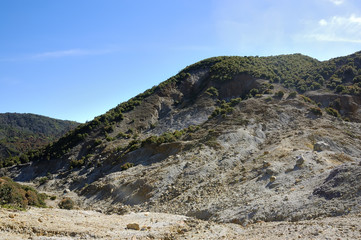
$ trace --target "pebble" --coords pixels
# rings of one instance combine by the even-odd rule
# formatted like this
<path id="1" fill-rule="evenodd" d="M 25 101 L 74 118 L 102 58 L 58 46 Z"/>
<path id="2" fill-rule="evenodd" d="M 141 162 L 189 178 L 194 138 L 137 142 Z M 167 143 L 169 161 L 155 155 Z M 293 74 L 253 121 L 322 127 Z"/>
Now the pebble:
<path id="1" fill-rule="evenodd" d="M 270 178 L 270 182 L 274 182 L 276 180 L 276 176 L 271 176 Z"/>
<path id="2" fill-rule="evenodd" d="M 127 224 L 127 228 L 129 229 L 136 230 L 140 230 L 140 228 L 139 224 L 135 223 L 129 223 L 131 224 Z"/>

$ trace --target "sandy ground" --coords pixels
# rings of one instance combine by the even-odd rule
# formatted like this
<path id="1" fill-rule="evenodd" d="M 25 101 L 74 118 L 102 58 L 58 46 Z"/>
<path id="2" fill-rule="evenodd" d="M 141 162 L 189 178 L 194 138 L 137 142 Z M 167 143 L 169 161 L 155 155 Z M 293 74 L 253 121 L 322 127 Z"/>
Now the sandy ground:
<path id="1" fill-rule="evenodd" d="M 361 214 L 338 217 L 296 222 L 261 222 L 245 226 L 234 224 L 225 224 L 203 221 L 179 215 L 146 212 L 123 215 L 106 215 L 95 211 L 73 210 L 66 210 L 47 208 L 32 208 L 26 211 L 16 211 L 4 209 L 0 209 L 0 239 L 34 239 L 38 240 L 53 239 L 147 239 L 361 239 Z M 129 224 L 136 224 L 132 228 Z"/>

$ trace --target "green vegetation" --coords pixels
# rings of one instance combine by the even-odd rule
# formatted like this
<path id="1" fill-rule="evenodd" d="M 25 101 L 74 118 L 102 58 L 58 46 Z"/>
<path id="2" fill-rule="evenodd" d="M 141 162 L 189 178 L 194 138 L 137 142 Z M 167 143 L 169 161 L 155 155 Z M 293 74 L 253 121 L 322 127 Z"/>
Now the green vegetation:
<path id="1" fill-rule="evenodd" d="M 314 114 L 318 116 L 322 116 L 322 110 L 318 107 L 312 107 L 308 110 Z"/>
<path id="2" fill-rule="evenodd" d="M 134 164 L 132 163 L 126 162 L 128 163 L 124 163 L 121 167 L 121 170 L 124 171 L 134 166 Z"/>
<path id="3" fill-rule="evenodd" d="M 275 92 L 275 97 L 280 98 L 280 99 L 283 98 L 284 94 L 284 92 L 280 90 L 280 92 L 279 90 L 276 94 Z"/>
<path id="4" fill-rule="evenodd" d="M 197 68 L 202 69 L 210 69 L 210 78 L 221 82 L 228 81 L 240 74 L 247 74 L 257 78 L 267 79 L 273 82 L 280 82 L 285 88 L 292 88 L 301 93 L 312 90 L 316 90 L 324 87 L 343 94 L 351 94 L 356 95 L 361 93 L 361 63 L 361 51 L 349 56 L 332 59 L 328 61 L 320 62 L 315 59 L 299 54 L 285 55 L 266 57 L 219 57 L 207 59 L 190 66 L 184 70 L 187 71 Z"/>
<path id="5" fill-rule="evenodd" d="M 30 161 L 29 157 L 26 153 L 31 150 L 40 148 L 59 138 L 68 131 L 74 128 L 79 124 L 75 122 L 58 120 L 42 116 L 31 114 L 6 113 L 4 114 L 0 114 L 0 167 L 9 166 L 14 164 L 25 163 Z"/>
<path id="6" fill-rule="evenodd" d="M 73 209 L 75 204 L 73 200 L 69 198 L 63 198 L 59 203 L 58 205 L 60 207 L 58 208 L 70 210 Z"/>
<path id="7" fill-rule="evenodd" d="M 331 107 L 328 107 L 324 109 L 326 110 L 326 111 L 329 115 L 339 118 L 341 117 L 340 113 L 335 109 Z"/>
<path id="8" fill-rule="evenodd" d="M 218 97 L 219 95 L 219 94 L 218 90 L 214 87 L 210 87 L 204 92 L 211 97 Z"/>
<path id="9" fill-rule="evenodd" d="M 143 140 L 141 144 L 144 146 L 146 144 L 155 144 L 159 145 L 163 143 L 168 143 L 173 142 L 181 138 L 185 133 L 189 132 L 193 132 L 195 131 L 194 126 L 191 126 L 186 129 L 180 131 L 176 130 L 172 133 L 170 132 L 166 132 L 159 136 L 151 136 L 144 140 Z"/>
<path id="10" fill-rule="evenodd" d="M 5 177 L 0 177 L 0 206 L 3 206 L 12 208 L 23 209 L 29 206 L 45 207 L 45 202 L 46 194 L 39 194 L 36 190 L 31 187 L 22 185 L 15 182 L 9 178 Z"/>
<path id="11" fill-rule="evenodd" d="M 251 88 L 250 93 L 252 96 L 257 96 L 255 95 L 259 94 L 259 90 L 257 89 L 252 89 Z"/>
<path id="12" fill-rule="evenodd" d="M 294 91 L 290 93 L 288 97 L 291 98 L 295 98 L 297 96 L 297 92 L 295 91 Z"/>
<path id="13" fill-rule="evenodd" d="M 311 103 L 312 104 L 317 105 L 313 100 L 308 97 L 304 96 L 305 95 L 300 95 L 303 100 L 307 103 Z"/>
<path id="14" fill-rule="evenodd" d="M 41 184 L 41 185 L 45 183 L 49 180 L 49 178 L 45 176 L 46 177 L 41 177 L 39 180 L 39 184 Z"/>
<path id="15" fill-rule="evenodd" d="M 234 106 L 235 106 L 241 102 L 241 98 L 233 98 L 235 99 L 232 99 L 228 102 L 227 102 L 224 100 L 218 102 L 218 106 L 216 108 L 212 113 L 210 117 L 211 118 L 216 117 L 220 115 L 224 116 L 225 115 L 233 112 L 234 110 Z"/>

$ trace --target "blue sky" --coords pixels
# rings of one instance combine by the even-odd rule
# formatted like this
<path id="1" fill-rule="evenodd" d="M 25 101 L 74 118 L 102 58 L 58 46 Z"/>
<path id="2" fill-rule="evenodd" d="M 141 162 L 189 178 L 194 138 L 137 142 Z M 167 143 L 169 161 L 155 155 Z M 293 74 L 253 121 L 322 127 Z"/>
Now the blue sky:
<path id="1" fill-rule="evenodd" d="M 224 55 L 255 56 L 264 56 L 293 53 L 301 53 L 322 60 L 350 54 L 361 50 L 361 0 L 254 0 L 250 1 L 234 0 L 152 0 L 63 0 L 59 1 L 41 0 L 0 0 L 0 112 L 9 112 L 32 113 L 58 118 L 84 122 L 104 113 L 118 104 L 169 78 L 188 65 L 205 58 Z"/>

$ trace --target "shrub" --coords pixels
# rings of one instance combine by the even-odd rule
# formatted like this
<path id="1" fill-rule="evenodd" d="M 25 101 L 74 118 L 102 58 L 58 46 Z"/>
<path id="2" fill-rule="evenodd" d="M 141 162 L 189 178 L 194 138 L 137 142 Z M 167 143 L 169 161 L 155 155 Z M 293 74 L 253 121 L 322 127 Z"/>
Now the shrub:
<path id="1" fill-rule="evenodd" d="M 5 205 L 10 206 L 16 208 L 24 208 L 29 205 L 40 207 L 45 207 L 45 201 L 46 195 L 42 194 L 39 194 L 36 190 L 31 187 L 22 185 L 17 183 L 6 177 L 2 177 L 0 180 L 0 205 Z"/>
<path id="2" fill-rule="evenodd" d="M 94 142 L 94 146 L 97 146 L 101 144 L 102 142 L 102 140 L 100 139 L 96 139 Z"/>
<path id="3" fill-rule="evenodd" d="M 231 107 L 233 107 L 240 103 L 242 99 L 240 98 L 233 98 L 235 99 L 231 99 L 230 104 Z"/>
<path id="4" fill-rule="evenodd" d="M 81 158 L 83 159 L 75 160 L 75 159 L 70 161 L 70 166 L 71 168 L 75 168 L 83 166 L 85 163 L 85 157 Z"/>
<path id="5" fill-rule="evenodd" d="M 217 89 L 214 87 L 209 87 L 205 92 L 206 94 L 212 97 L 218 97 L 219 93 Z"/>
<path id="6" fill-rule="evenodd" d="M 171 133 L 170 132 L 166 132 L 163 134 L 162 135 L 164 138 L 165 142 L 172 142 L 176 141 L 176 137 Z"/>
<path id="7" fill-rule="evenodd" d="M 114 140 L 115 139 L 109 136 L 107 136 L 106 139 L 108 142 L 109 142 Z"/>
<path id="8" fill-rule="evenodd" d="M 129 143 L 127 147 L 127 151 L 130 152 L 135 150 L 139 148 L 140 148 L 141 144 L 140 146 L 140 141 L 136 139 L 134 140 L 133 140 Z"/>
<path id="9" fill-rule="evenodd" d="M 336 109 L 330 107 L 326 107 L 328 108 L 325 108 L 326 112 L 330 115 L 335 117 L 339 117 L 337 118 L 341 117 L 339 113 Z"/>
<path id="10" fill-rule="evenodd" d="M 257 96 L 255 95 L 259 94 L 259 90 L 254 88 L 250 90 L 250 94 L 253 96 Z"/>
<path id="11" fill-rule="evenodd" d="M 321 85 L 319 83 L 315 82 L 313 82 L 311 86 L 311 87 L 312 90 L 316 90 L 321 88 Z"/>
<path id="12" fill-rule="evenodd" d="M 105 126 L 103 129 L 104 132 L 106 133 L 110 133 L 114 131 L 114 129 L 112 125 L 107 125 L 109 126 Z"/>
<path id="13" fill-rule="evenodd" d="M 151 136 L 146 139 L 142 141 L 142 145 L 147 144 L 157 144 L 158 138 L 157 136 Z"/>
<path id="14" fill-rule="evenodd" d="M 284 92 L 280 90 L 281 91 L 279 91 L 276 93 L 275 94 L 276 97 L 281 98 L 284 96 Z"/>
<path id="15" fill-rule="evenodd" d="M 74 204 L 75 205 L 73 200 L 69 198 L 63 198 L 59 203 L 58 205 L 60 209 L 65 209 L 70 210 L 74 208 Z"/>
<path id="16" fill-rule="evenodd" d="M 132 163 L 127 162 L 125 163 L 121 166 L 121 170 L 123 171 L 128 169 L 134 166 L 134 164 Z"/>
<path id="17" fill-rule="evenodd" d="M 344 85 L 338 85 L 335 90 L 335 91 L 339 93 L 344 91 L 346 88 Z"/>
<path id="18" fill-rule="evenodd" d="M 121 138 L 128 139 L 132 136 L 130 134 L 126 134 L 122 132 L 119 132 L 116 136 L 116 138 Z"/>
<path id="19" fill-rule="evenodd" d="M 359 76 L 354 77 L 353 82 L 354 83 L 360 83 L 361 81 L 361 75 L 357 75 Z"/>
<path id="20" fill-rule="evenodd" d="M 305 102 L 313 104 L 316 104 L 313 100 L 308 97 L 304 96 L 305 95 L 300 95 Z"/>
<path id="21" fill-rule="evenodd" d="M 322 110 L 318 107 L 314 107 L 310 108 L 310 111 L 314 114 L 318 116 L 322 116 Z"/>
<path id="22" fill-rule="evenodd" d="M 183 132 L 181 131 L 175 130 L 173 133 L 174 137 L 177 139 L 179 139 L 183 134 Z"/>
<path id="23" fill-rule="evenodd" d="M 46 177 L 41 177 L 39 180 L 39 182 L 41 185 L 45 183 L 49 180 L 48 177 L 44 176 Z"/>
<path id="24" fill-rule="evenodd" d="M 297 94 L 297 93 L 298 92 L 294 91 L 289 94 L 289 98 L 295 98 Z"/>

